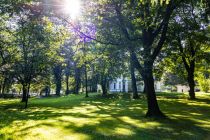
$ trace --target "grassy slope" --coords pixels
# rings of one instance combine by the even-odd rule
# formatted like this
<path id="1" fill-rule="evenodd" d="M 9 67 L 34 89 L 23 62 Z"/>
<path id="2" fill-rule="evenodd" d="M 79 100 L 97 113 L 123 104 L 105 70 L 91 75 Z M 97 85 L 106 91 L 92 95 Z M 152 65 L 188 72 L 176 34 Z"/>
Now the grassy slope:
<path id="1" fill-rule="evenodd" d="M 192 101 L 187 100 L 187 96 L 179 94 L 159 94 L 158 98 L 160 106 L 163 112 L 169 116 L 169 119 L 163 120 L 158 120 L 148 119 L 144 117 L 146 110 L 146 103 L 145 99 L 135 100 L 131 100 L 122 96 L 118 96 L 107 99 L 102 98 L 94 94 L 92 94 L 90 98 L 84 98 L 82 94 L 78 96 L 72 95 L 65 97 L 55 98 L 55 97 L 40 99 L 31 99 L 29 103 L 29 108 L 26 110 L 21 109 L 23 104 L 19 103 L 19 100 L 0 100 L 0 139 L 23 139 L 27 140 L 40 139 L 38 140 L 45 139 L 56 140 L 63 139 L 70 140 L 74 139 L 83 140 L 94 139 L 99 140 L 118 139 L 139 140 L 166 139 L 191 140 L 193 139 L 210 140 L 210 95 L 199 95 L 198 100 Z"/>

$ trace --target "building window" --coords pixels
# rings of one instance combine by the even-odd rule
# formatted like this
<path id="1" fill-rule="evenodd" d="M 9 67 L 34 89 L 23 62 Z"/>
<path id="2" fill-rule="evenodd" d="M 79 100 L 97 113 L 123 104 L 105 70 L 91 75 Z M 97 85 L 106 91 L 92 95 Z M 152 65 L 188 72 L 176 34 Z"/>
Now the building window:
<path id="1" fill-rule="evenodd" d="M 114 83 L 114 89 L 116 89 L 116 83 Z"/>
<path id="2" fill-rule="evenodd" d="M 121 89 L 121 82 L 119 82 L 119 89 Z"/>

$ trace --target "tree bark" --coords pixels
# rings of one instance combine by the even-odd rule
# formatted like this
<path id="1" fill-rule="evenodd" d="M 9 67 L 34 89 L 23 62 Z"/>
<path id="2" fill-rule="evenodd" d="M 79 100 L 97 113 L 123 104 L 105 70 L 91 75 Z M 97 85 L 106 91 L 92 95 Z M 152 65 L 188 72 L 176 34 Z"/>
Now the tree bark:
<path id="1" fill-rule="evenodd" d="M 196 98 L 195 95 L 195 86 L 194 75 L 193 71 L 189 72 L 188 73 L 188 83 L 190 88 L 189 93 L 190 100 L 191 98 L 192 100 Z"/>
<path id="2" fill-rule="evenodd" d="M 54 72 L 55 79 L 56 89 L 56 95 L 60 96 L 61 86 L 62 88 L 62 82 L 61 84 L 62 80 L 62 69 L 61 65 L 57 65 L 56 67 L 55 65 Z"/>
<path id="3" fill-rule="evenodd" d="M 50 94 L 50 86 L 46 86 L 45 89 L 45 95 L 47 98 Z"/>
<path id="4" fill-rule="evenodd" d="M 75 94 L 79 94 L 79 92 L 81 85 L 81 72 L 80 68 L 77 68 L 76 66 L 75 71 Z"/>
<path id="5" fill-rule="evenodd" d="M 146 91 L 146 85 L 144 83 L 144 87 L 143 92 L 145 95 Z"/>
<path id="6" fill-rule="evenodd" d="M 102 76 L 101 80 L 102 92 L 102 96 L 105 96 L 103 97 L 107 96 L 107 77 L 106 76 Z"/>
<path id="7" fill-rule="evenodd" d="M 25 106 L 25 110 L 28 106 L 28 101 L 30 88 L 30 82 L 27 87 L 26 85 L 26 97 Z"/>
<path id="8" fill-rule="evenodd" d="M 26 97 L 25 106 L 25 110 L 28 106 L 28 102 L 29 94 L 27 92 Z"/>
<path id="9" fill-rule="evenodd" d="M 22 84 L 22 93 L 23 93 L 21 102 L 26 102 L 27 100 L 27 89 L 28 91 L 27 86 L 26 84 Z"/>
<path id="10" fill-rule="evenodd" d="M 146 87 L 147 99 L 148 106 L 148 110 L 146 114 L 146 117 L 165 117 L 165 115 L 160 111 L 156 97 L 154 86 L 154 81 L 153 77 L 152 68 L 151 66 L 147 66 L 145 70 L 144 69 L 144 74 L 143 79 L 144 77 L 144 83 Z"/>
<path id="11" fill-rule="evenodd" d="M 66 75 L 66 90 L 65 94 L 68 95 L 69 93 L 69 75 Z"/>
<path id="12" fill-rule="evenodd" d="M 2 86 L 1 84 L 0 87 L 0 98 L 3 98 L 3 95 L 1 91 L 2 89 L 1 90 Z"/>
<path id="13" fill-rule="evenodd" d="M 60 96 L 61 86 L 61 81 L 60 80 L 56 82 L 56 95 Z"/>
<path id="14" fill-rule="evenodd" d="M 84 97 L 89 97 L 88 94 L 88 84 L 87 86 L 88 82 L 87 71 L 87 67 L 85 62 L 85 92 L 86 96 Z"/>
<path id="15" fill-rule="evenodd" d="M 2 96 L 4 99 L 5 90 L 6 84 L 6 80 L 8 79 L 4 78 L 2 86 Z"/>
<path id="16" fill-rule="evenodd" d="M 98 75 L 94 75 L 96 76 L 93 76 L 91 81 L 92 85 L 91 83 L 92 89 L 91 91 L 93 92 L 97 92 L 97 88 L 98 80 Z"/>
<path id="17" fill-rule="evenodd" d="M 182 45 L 181 41 L 181 37 L 178 37 L 179 47 L 179 49 L 182 54 L 182 60 L 188 75 L 187 78 L 188 83 L 190 88 L 189 93 L 190 100 L 191 98 L 192 100 L 196 98 L 195 95 L 195 90 L 194 92 L 195 86 L 194 76 L 195 68 L 195 54 L 196 52 L 194 48 L 192 43 L 190 41 L 190 55 L 192 59 L 193 60 L 189 60 L 189 64 L 187 61 L 187 57 L 184 54 L 184 47 Z"/>
<path id="18" fill-rule="evenodd" d="M 166 8 L 165 14 L 162 18 L 161 22 L 157 28 L 155 29 L 152 27 L 148 26 L 147 28 L 143 28 L 142 33 L 142 40 L 144 51 L 143 57 L 144 61 L 144 67 L 142 67 L 138 60 L 138 59 L 135 55 L 135 66 L 140 72 L 144 80 L 144 81 L 146 88 L 147 97 L 148 103 L 148 111 L 146 116 L 151 117 L 162 117 L 164 116 L 162 112 L 160 111 L 156 98 L 154 86 L 154 82 L 152 70 L 154 61 L 156 59 L 160 52 L 162 48 L 166 38 L 166 35 L 171 14 L 175 8 L 175 3 L 174 0 L 170 1 Z M 122 31 L 127 39 L 130 41 L 132 40 L 125 23 L 124 18 L 122 15 L 121 10 L 123 4 L 119 5 L 115 5 L 115 9 L 119 23 L 120 21 L 120 26 Z M 142 15 L 141 13 L 141 17 L 144 21 L 145 17 L 151 17 L 151 8 L 149 3 L 145 3 L 144 8 L 141 10 L 144 11 Z M 157 46 L 153 49 L 153 44 L 158 36 L 160 35 L 159 41 L 157 42 Z"/>
<path id="19" fill-rule="evenodd" d="M 139 97 L 137 89 L 136 80 L 135 74 L 135 70 L 133 62 L 132 57 L 130 57 L 130 71 L 131 75 L 132 85 L 133 99 L 138 99 Z"/>
<path id="20" fill-rule="evenodd" d="M 194 79 L 195 65 L 195 56 L 196 52 L 194 47 L 193 46 L 192 42 L 190 42 L 190 51 L 191 57 L 194 59 L 190 60 L 190 65 L 188 73 L 188 81 L 190 89 L 189 92 L 190 99 L 194 100 L 196 98 L 195 95 L 195 83 Z"/>

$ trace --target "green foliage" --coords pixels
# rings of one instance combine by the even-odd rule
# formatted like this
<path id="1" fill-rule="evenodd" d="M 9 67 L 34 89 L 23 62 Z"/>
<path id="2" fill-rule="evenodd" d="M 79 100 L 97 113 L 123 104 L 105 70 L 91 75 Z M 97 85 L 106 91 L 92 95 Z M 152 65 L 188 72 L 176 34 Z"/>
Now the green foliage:
<path id="1" fill-rule="evenodd" d="M 118 77 L 122 74 L 126 74 L 125 70 L 128 70 L 128 66 L 126 66 L 127 60 L 128 59 L 126 55 L 121 51 L 119 50 L 115 47 L 110 45 L 106 45 L 96 44 L 97 51 L 96 49 L 95 52 L 97 58 L 95 62 L 94 63 L 96 72 L 103 76 L 107 77 L 109 80 L 114 79 Z"/>
<path id="2" fill-rule="evenodd" d="M 200 74 L 198 78 L 197 78 L 199 86 L 201 90 L 207 93 L 210 89 L 210 78 L 205 78 L 201 73 L 201 76 Z"/>
<path id="3" fill-rule="evenodd" d="M 182 79 L 187 80 L 187 75 L 189 72 L 193 72 L 195 76 L 203 75 L 205 73 L 202 67 L 208 66 L 204 62 L 208 63 L 209 55 L 209 37 L 208 24 L 204 20 L 202 14 L 204 8 L 196 3 L 192 4 L 187 2 L 180 5 L 176 10 L 173 16 L 172 21 L 169 25 L 168 39 L 167 40 L 168 45 L 168 49 L 164 50 L 167 55 L 162 64 L 166 66 L 165 71 L 175 74 L 174 76 L 179 77 L 181 83 L 186 83 Z M 174 82 L 177 81 L 175 77 L 174 78 Z M 166 79 L 168 78 L 166 75 Z M 173 83 L 173 78 L 172 81 Z"/>

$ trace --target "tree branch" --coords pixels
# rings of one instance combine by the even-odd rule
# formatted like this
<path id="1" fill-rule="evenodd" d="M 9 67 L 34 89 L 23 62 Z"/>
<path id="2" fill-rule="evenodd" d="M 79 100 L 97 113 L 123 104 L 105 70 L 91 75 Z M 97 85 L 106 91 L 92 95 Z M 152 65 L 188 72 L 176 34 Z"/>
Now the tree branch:
<path id="1" fill-rule="evenodd" d="M 137 57 L 135 52 L 131 49 L 129 49 L 131 59 L 133 62 L 134 67 L 138 70 L 139 70 L 139 73 L 142 74 L 143 74 L 143 69 Z"/>
<path id="2" fill-rule="evenodd" d="M 85 38 L 87 38 L 97 42 L 101 44 L 108 45 L 115 45 L 113 46 L 119 45 L 123 45 L 121 43 L 117 42 L 104 42 L 106 41 L 99 40 L 88 35 L 84 33 L 74 26 L 73 23 L 69 22 L 67 19 L 60 17 L 58 17 L 70 25 L 76 32 L 77 34 L 78 32 L 78 36 Z"/>
<path id="3" fill-rule="evenodd" d="M 166 9 L 166 14 L 161 26 L 164 26 L 163 27 L 162 32 L 158 43 L 155 49 L 154 50 L 153 54 L 152 55 L 152 60 L 154 61 L 160 52 L 166 39 L 166 36 L 168 28 L 169 21 L 172 13 L 176 6 L 175 7 L 174 0 L 171 0 Z M 161 28 L 159 27 L 155 34 L 157 34 L 158 31 L 159 33 L 159 29 L 160 31 L 162 27 Z"/>
<path id="4" fill-rule="evenodd" d="M 118 5 L 115 5 L 115 9 L 117 16 L 118 19 L 120 23 L 120 25 L 119 25 L 122 31 L 126 38 L 130 41 L 136 41 L 142 39 L 142 37 L 132 38 L 129 34 L 126 28 L 127 28 L 125 24 L 125 22 L 121 13 L 121 7 L 117 6 Z"/>
<path id="5" fill-rule="evenodd" d="M 187 71 L 190 71 L 190 66 L 188 64 L 186 58 L 182 55 L 184 54 L 183 45 L 182 47 L 180 36 L 178 38 L 178 43 L 179 49 L 181 53 L 182 59 L 185 67 Z"/>

